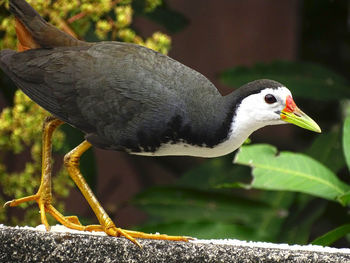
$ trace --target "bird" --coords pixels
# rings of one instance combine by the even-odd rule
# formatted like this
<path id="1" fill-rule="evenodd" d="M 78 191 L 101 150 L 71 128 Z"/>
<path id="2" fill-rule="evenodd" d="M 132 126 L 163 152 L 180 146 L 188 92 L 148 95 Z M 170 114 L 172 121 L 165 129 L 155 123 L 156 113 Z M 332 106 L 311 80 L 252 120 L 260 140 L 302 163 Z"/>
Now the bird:
<path id="1" fill-rule="evenodd" d="M 16 86 L 35 102 L 51 114 L 43 121 L 42 174 L 41 184 L 37 193 L 33 195 L 8 201 L 5 206 L 16 206 L 22 202 L 37 201 L 40 210 L 41 220 L 48 231 L 50 227 L 46 218 L 46 213 L 50 213 L 60 223 L 70 228 L 91 231 L 103 231 L 112 236 L 123 236 L 139 245 L 138 238 L 145 238 L 184 241 L 188 241 L 189 237 L 150 234 L 122 229 L 117 227 L 105 211 L 85 181 L 79 169 L 79 160 L 82 154 L 92 146 L 107 150 L 120 151 L 135 155 L 154 156 L 193 156 L 211 158 L 226 155 L 239 148 L 253 132 L 265 126 L 290 123 L 315 132 L 321 132 L 320 126 L 296 106 L 290 90 L 284 85 L 276 81 L 265 79 L 256 80 L 246 84 L 224 97 L 207 78 L 198 72 L 167 56 L 139 45 L 114 41 L 88 42 L 76 39 L 45 21 L 25 0 L 9 0 L 9 10 L 15 17 L 17 35 L 19 42 L 19 52 L 12 50 L 1 50 L 0 55 L 0 67 Z M 85 133 L 85 140 L 64 157 L 64 165 L 96 215 L 100 224 L 83 226 L 76 216 L 64 216 L 51 204 L 51 147 L 53 131 L 65 122 Z"/>

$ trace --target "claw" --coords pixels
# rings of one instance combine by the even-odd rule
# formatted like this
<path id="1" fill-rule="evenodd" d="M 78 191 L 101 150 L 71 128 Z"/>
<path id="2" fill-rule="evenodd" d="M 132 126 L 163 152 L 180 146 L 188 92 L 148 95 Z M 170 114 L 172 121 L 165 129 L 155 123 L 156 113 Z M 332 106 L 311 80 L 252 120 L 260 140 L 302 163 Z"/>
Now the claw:
<path id="1" fill-rule="evenodd" d="M 10 207 L 11 207 L 11 204 L 13 200 L 9 201 L 8 201 L 4 203 L 3 208 Z"/>
<path id="2" fill-rule="evenodd" d="M 129 234 L 128 235 L 127 230 L 124 230 L 120 228 L 115 227 L 111 227 L 113 228 L 106 229 L 106 233 L 113 236 L 123 236 L 135 244 L 140 248 L 142 248 L 142 245 L 133 237 Z"/>

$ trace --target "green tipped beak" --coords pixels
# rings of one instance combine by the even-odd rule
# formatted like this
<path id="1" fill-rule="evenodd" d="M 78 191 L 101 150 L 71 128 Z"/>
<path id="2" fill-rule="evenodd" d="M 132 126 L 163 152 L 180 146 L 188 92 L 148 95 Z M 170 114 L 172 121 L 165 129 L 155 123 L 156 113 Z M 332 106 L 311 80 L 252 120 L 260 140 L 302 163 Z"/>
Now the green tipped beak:
<path id="1" fill-rule="evenodd" d="M 307 115 L 298 108 L 296 106 L 293 110 L 294 111 L 285 110 L 287 109 L 282 110 L 280 115 L 282 120 L 293 124 L 306 129 L 316 132 L 321 133 L 321 130 L 317 123 L 313 120 Z"/>

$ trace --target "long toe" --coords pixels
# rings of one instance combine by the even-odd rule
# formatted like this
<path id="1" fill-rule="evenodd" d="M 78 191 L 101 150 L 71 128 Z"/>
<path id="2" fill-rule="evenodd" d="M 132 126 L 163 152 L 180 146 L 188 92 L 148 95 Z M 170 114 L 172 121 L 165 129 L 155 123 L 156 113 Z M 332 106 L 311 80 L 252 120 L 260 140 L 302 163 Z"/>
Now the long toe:
<path id="1" fill-rule="evenodd" d="M 34 195 L 31 195 L 26 197 L 15 199 L 8 201 L 4 204 L 4 207 L 14 207 L 20 205 L 20 204 L 32 201 L 37 201 L 40 197 L 39 193 Z"/>
<path id="2" fill-rule="evenodd" d="M 141 248 L 142 247 L 140 243 L 131 235 L 127 233 L 127 231 L 117 227 L 113 226 L 106 229 L 105 230 L 106 233 L 111 236 L 122 237 L 124 237 L 128 239 L 135 244 Z"/>
<path id="3" fill-rule="evenodd" d="M 189 240 L 193 240 L 194 238 L 186 236 L 174 236 L 163 234 L 150 234 L 142 232 L 135 231 L 129 230 L 123 230 L 131 236 L 135 238 L 152 239 L 160 240 L 177 241 L 181 241 L 188 242 Z"/>

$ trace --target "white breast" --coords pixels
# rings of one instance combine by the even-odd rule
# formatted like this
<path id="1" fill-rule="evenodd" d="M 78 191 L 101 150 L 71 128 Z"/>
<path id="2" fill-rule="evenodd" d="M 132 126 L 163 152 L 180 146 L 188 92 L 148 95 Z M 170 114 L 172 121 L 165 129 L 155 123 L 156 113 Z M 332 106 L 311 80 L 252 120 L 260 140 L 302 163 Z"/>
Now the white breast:
<path id="1" fill-rule="evenodd" d="M 196 145 L 192 145 L 184 142 L 178 142 L 177 144 L 173 144 L 169 143 L 163 144 L 154 152 L 142 152 L 130 153 L 133 154 L 147 156 L 189 156 L 206 157 L 208 158 L 222 156 L 228 154 L 232 152 L 242 145 L 242 144 L 249 136 L 253 132 L 245 129 L 238 129 L 233 127 L 239 127 L 239 123 L 236 122 L 231 124 L 230 132 L 227 139 L 221 143 L 211 148 L 207 147 L 206 145 L 200 146 Z M 233 124 L 238 124 L 237 126 Z"/>

